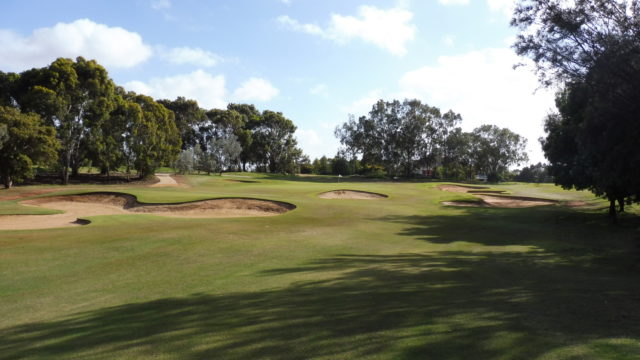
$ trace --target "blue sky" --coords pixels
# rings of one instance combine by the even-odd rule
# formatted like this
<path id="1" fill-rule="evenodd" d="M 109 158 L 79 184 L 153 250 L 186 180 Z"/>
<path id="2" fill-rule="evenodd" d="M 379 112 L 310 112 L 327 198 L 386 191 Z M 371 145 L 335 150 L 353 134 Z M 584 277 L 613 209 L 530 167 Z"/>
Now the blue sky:
<path id="1" fill-rule="evenodd" d="M 540 89 L 531 68 L 512 69 L 512 65 L 522 61 L 509 49 L 516 31 L 508 26 L 513 0 L 431 0 L 415 1 L 280 0 L 230 1 L 160 0 L 109 1 L 22 1 L 4 1 L 0 7 L 0 71 L 20 71 L 36 66 L 45 66 L 56 58 L 82 56 L 95 59 L 105 66 L 114 80 L 125 88 L 160 98 L 174 98 L 180 95 L 197 100 L 204 108 L 225 107 L 228 102 L 253 102 L 258 108 L 281 111 L 298 125 L 297 137 L 305 152 L 313 158 L 323 155 L 333 156 L 339 147 L 332 130 L 350 114 L 365 115 L 377 99 L 419 98 L 430 105 L 461 113 L 465 131 L 485 123 L 507 127 L 529 139 L 529 157 L 535 162 L 544 160 L 537 139 L 543 135 L 542 120 L 553 107 L 553 95 L 549 90 Z"/>

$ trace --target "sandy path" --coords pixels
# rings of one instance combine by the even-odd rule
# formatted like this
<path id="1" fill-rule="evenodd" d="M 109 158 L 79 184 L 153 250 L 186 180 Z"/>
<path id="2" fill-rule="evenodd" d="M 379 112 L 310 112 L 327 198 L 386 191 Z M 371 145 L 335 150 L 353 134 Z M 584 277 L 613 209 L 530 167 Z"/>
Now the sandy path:
<path id="1" fill-rule="evenodd" d="M 149 214 L 172 217 L 195 218 L 214 218 L 264 216 L 275 216 L 294 209 L 295 205 L 272 201 L 255 199 L 233 198 L 213 199 L 194 202 L 174 204 L 141 204 L 131 195 L 112 193 L 94 193 L 94 194 L 63 196 L 26 200 L 20 203 L 26 206 L 33 206 L 64 211 L 64 214 L 44 215 L 0 215 L 0 230 L 14 230 L 41 229 L 84 225 L 89 222 L 79 220 L 90 216 L 128 214 Z"/>
<path id="2" fill-rule="evenodd" d="M 150 186 L 153 187 L 170 187 L 177 186 L 179 185 L 177 181 L 170 175 L 172 174 L 164 173 L 157 173 L 156 176 L 160 181 L 159 182 L 152 185 Z"/>

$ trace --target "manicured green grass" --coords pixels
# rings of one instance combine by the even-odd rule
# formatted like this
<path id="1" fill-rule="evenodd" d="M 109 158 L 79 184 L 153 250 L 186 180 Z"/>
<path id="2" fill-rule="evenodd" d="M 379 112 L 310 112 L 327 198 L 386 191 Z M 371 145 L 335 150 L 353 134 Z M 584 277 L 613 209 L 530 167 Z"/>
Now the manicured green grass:
<path id="1" fill-rule="evenodd" d="M 0 359 L 46 358 L 270 359 L 636 359 L 640 357 L 640 222 L 633 213 L 622 217 L 620 226 L 609 225 L 604 209 L 582 210 L 551 206 L 524 209 L 460 208 L 441 206 L 440 201 L 466 198 L 470 195 L 441 192 L 430 182 L 385 182 L 327 177 L 286 177 L 241 173 L 222 176 L 190 176 L 191 187 L 168 188 L 128 187 L 123 185 L 68 187 L 69 192 L 104 190 L 128 192 L 147 202 L 173 202 L 218 197 L 239 196 L 286 201 L 299 206 L 294 211 L 275 217 L 223 219 L 183 219 L 144 215 L 93 217 L 89 226 L 33 231 L 0 231 Z M 563 191 L 549 185 L 494 185 L 516 195 L 583 200 L 592 199 L 588 194 Z M 317 198 L 318 193 L 336 189 L 354 189 L 388 194 L 390 198 L 379 200 L 331 200 Z M 24 210 L 13 202 L 0 204 L 0 209 Z"/>

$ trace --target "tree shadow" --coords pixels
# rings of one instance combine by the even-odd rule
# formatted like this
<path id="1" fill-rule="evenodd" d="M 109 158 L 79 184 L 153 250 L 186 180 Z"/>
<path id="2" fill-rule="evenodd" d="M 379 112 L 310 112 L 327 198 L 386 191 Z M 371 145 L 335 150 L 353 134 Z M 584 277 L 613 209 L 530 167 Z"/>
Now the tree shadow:
<path id="1" fill-rule="evenodd" d="M 636 339 L 631 343 L 606 343 L 614 353 L 640 354 L 640 293 L 637 287 L 637 272 L 623 275 L 583 268 L 577 264 L 555 261 L 554 256 L 543 252 L 448 252 L 383 255 L 343 255 L 318 260 L 299 267 L 276 269 L 258 274 L 264 276 L 277 276 L 295 272 L 335 273 L 320 280 L 307 280 L 281 289 L 227 294 L 202 294 L 115 306 L 76 314 L 63 319 L 27 324 L 0 329 L 0 358 L 7 359 L 105 356 L 110 358 L 148 356 L 159 356 L 186 359 L 219 358 L 270 359 L 329 358 L 362 358 L 376 355 L 389 358 L 481 359 L 500 358 L 534 358 L 567 346 L 619 338 Z"/>

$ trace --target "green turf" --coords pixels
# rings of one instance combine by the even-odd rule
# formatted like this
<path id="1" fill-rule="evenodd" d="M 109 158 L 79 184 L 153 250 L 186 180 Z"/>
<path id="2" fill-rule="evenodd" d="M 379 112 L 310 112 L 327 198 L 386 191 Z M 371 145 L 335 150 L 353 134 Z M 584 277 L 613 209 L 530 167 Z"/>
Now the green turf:
<path id="1" fill-rule="evenodd" d="M 640 222 L 632 211 L 621 219 L 621 226 L 610 226 L 603 209 L 581 210 L 550 206 L 526 209 L 458 208 L 440 205 L 441 200 L 469 199 L 469 195 L 442 192 L 429 182 L 380 182 L 356 178 L 339 180 L 333 177 L 287 177 L 240 173 L 221 176 L 189 176 L 191 187 L 162 188 L 116 185 L 60 188 L 70 192 L 105 190 L 128 192 L 147 202 L 174 202 L 228 196 L 255 197 L 289 202 L 299 206 L 294 211 L 275 217 L 223 219 L 183 219 L 144 215 L 94 216 L 89 226 L 32 231 L 0 231 L 0 359 L 96 358 L 101 359 L 259 359 L 640 359 Z M 591 200 L 589 194 L 563 191 L 549 185 L 491 185 L 517 195 L 564 199 Z M 336 189 L 364 190 L 390 195 L 381 201 L 319 199 L 316 194 Z M 0 204 L 0 209 L 24 210 L 13 201 Z"/>

